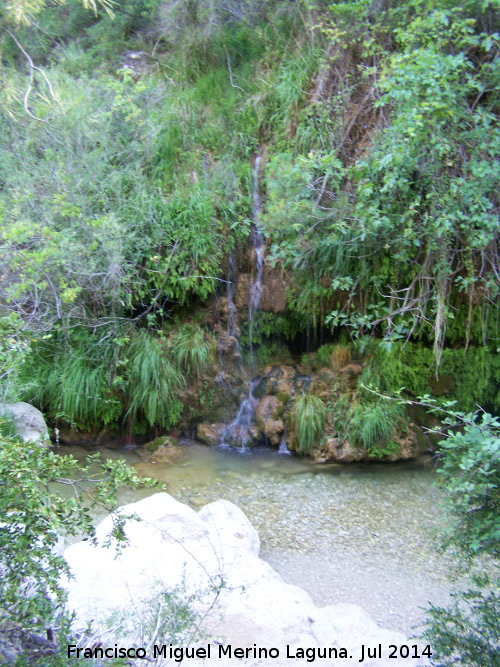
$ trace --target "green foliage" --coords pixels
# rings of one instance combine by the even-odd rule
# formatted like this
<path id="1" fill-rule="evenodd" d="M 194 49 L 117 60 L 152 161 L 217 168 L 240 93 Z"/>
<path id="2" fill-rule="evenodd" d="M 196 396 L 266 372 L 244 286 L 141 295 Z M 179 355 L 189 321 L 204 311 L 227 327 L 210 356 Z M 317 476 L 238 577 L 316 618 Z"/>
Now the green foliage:
<path id="1" fill-rule="evenodd" d="M 202 372 L 210 367 L 214 361 L 215 355 L 215 340 L 213 336 L 207 333 L 198 325 L 192 325 L 188 324 L 181 327 L 177 333 L 173 347 L 173 355 L 176 362 L 188 375 L 195 375 L 199 378 Z"/>
<path id="2" fill-rule="evenodd" d="M 373 458 L 384 459 L 390 458 L 391 456 L 400 454 L 400 446 L 394 442 L 390 441 L 381 446 L 376 444 L 372 446 L 368 449 L 368 455 Z"/>
<path id="3" fill-rule="evenodd" d="M 376 13 L 371 3 L 336 3 L 321 14 L 320 25 L 324 35 L 339 51 L 330 56 L 334 64 L 324 70 L 338 77 L 332 85 L 347 118 L 337 133 L 335 110 L 328 115 L 330 144 L 305 140 L 309 154 L 295 156 L 292 169 L 287 155 L 275 157 L 284 167 L 273 164 L 269 186 L 268 223 L 272 231 L 272 255 L 295 275 L 289 305 L 313 321 L 348 326 L 358 337 L 375 330 L 390 342 L 421 332 L 434 346 L 434 359 L 439 363 L 447 329 L 457 311 L 469 308 L 461 339 L 478 345 L 498 341 L 497 295 L 499 288 L 497 258 L 498 187 L 500 172 L 498 168 L 500 76 L 496 57 L 499 25 L 493 2 L 468 2 L 456 8 L 445 2 L 414 2 L 410 0 Z M 304 116 L 312 121 L 297 133 L 298 146 L 317 120 L 315 92 L 310 105 L 305 104 Z M 474 305 L 481 304 L 483 323 L 488 321 L 488 328 L 472 327 Z M 342 51 L 360 65 L 345 72 Z M 330 79 L 319 70 L 316 92 Z M 372 146 L 360 155 L 369 140 Z"/>
<path id="4" fill-rule="evenodd" d="M 362 446 L 371 456 L 382 457 L 398 450 L 397 444 L 390 442 L 397 430 L 404 422 L 405 408 L 398 403 L 385 398 L 361 397 L 345 393 L 332 406 L 333 423 L 340 437 L 349 440 L 354 444 Z"/>
<path id="5" fill-rule="evenodd" d="M 356 393 L 343 393 L 331 406 L 333 424 L 341 438 L 345 438 L 354 444 L 363 447 L 369 455 L 379 459 L 399 451 L 399 446 L 392 441 L 398 431 L 405 428 L 405 417 L 406 411 L 402 402 L 391 399 L 380 393 L 383 374 L 379 372 L 373 363 L 368 363 L 363 370 L 359 380 Z"/>
<path id="6" fill-rule="evenodd" d="M 456 543 L 469 556 L 486 551 L 496 557 L 500 557 L 500 420 L 483 412 L 478 414 L 469 414 L 457 413 L 445 421 L 451 426 L 447 433 L 447 437 L 439 443 L 441 455 L 439 473 L 441 483 L 448 491 L 450 515 L 454 519 L 447 538 L 447 544 Z"/>
<path id="7" fill-rule="evenodd" d="M 139 480 L 123 461 L 108 461 L 104 464 L 98 463 L 98 456 L 91 457 L 87 465 L 81 466 L 71 456 L 59 456 L 42 448 L 2 438 L 0 450 L 0 509 L 2 517 L 2 529 L 0 533 L 0 568 L 2 572 L 0 587 L 0 615 L 4 621 L 13 620 L 24 627 L 44 632 L 47 627 L 57 627 L 63 615 L 65 593 L 60 582 L 61 575 L 69 573 L 66 561 L 56 552 L 60 536 L 83 534 L 93 541 L 95 534 L 91 512 L 97 507 L 103 508 L 108 512 L 115 510 L 117 490 L 124 484 L 136 487 L 141 483 L 154 484 L 151 480 Z M 117 544 L 122 544 L 127 540 L 123 530 L 124 516 L 113 513 L 114 526 L 109 540 L 117 540 Z M 56 489 L 58 483 L 72 486 L 76 493 L 69 498 L 61 498 Z M 82 491 L 86 483 L 89 491 Z"/>
<path id="8" fill-rule="evenodd" d="M 15 400 L 17 389 L 19 372 L 25 358 L 28 347 L 28 343 L 22 333 L 23 327 L 22 319 L 16 313 L 0 316 L 0 401 L 5 402 Z"/>
<path id="9" fill-rule="evenodd" d="M 292 425 L 297 442 L 297 451 L 301 454 L 306 454 L 310 453 L 314 446 L 319 444 L 320 439 L 322 435 L 326 420 L 326 406 L 320 398 L 309 393 L 304 393 L 297 398 L 294 402 L 291 415 Z"/>
<path id="10" fill-rule="evenodd" d="M 500 610 L 500 580 L 492 585 L 481 579 L 475 581 L 477 587 L 466 592 L 454 594 L 454 603 L 446 608 L 431 606 L 428 612 L 427 627 L 423 637 L 430 642 L 433 651 L 432 666 L 437 667 L 500 667 L 500 655 L 498 648 L 500 641 L 500 631 L 498 621 Z"/>
<path id="11" fill-rule="evenodd" d="M 488 554 L 498 560 L 500 552 L 500 421 L 486 412 L 467 414 L 445 408 L 444 412 L 447 416 L 444 421 L 448 428 L 445 438 L 440 443 L 440 465 L 438 472 L 441 484 L 448 493 L 448 509 L 451 521 L 444 537 L 444 546 L 454 545 L 459 548 L 459 553 L 469 566 L 477 554 Z M 480 667 L 500 666 L 498 647 L 500 640 L 498 621 L 500 611 L 499 580 L 490 581 L 488 577 L 476 578 L 474 590 L 456 592 L 454 603 L 447 608 L 431 606 L 428 613 L 424 637 L 432 643 L 433 651 L 432 665 L 443 667 L 454 665 Z M 430 402 L 425 396 L 424 405 Z M 435 413 L 443 414 L 442 408 Z"/>
<path id="12" fill-rule="evenodd" d="M 68 341 L 58 334 L 47 335 L 42 340 L 32 343 L 20 376 L 23 400 L 32 402 L 48 412 L 53 419 L 62 419 L 79 428 L 91 428 L 96 425 L 114 423 L 122 413 L 122 406 L 114 391 L 114 368 L 116 363 L 117 347 L 114 341 L 102 340 L 86 331 L 76 332 Z"/>
<path id="13" fill-rule="evenodd" d="M 447 398 L 456 399 L 459 408 L 463 410 L 474 410 L 477 405 L 483 405 L 493 410 L 500 409 L 500 387 L 498 379 L 500 370 L 500 356 L 485 347 L 470 347 L 468 350 L 445 348 L 442 353 L 438 377 L 451 378 L 450 388 L 447 392 Z M 430 391 L 432 385 L 439 386 L 436 376 L 436 370 L 433 350 L 421 344 L 396 342 L 389 346 L 381 344 L 374 346 L 375 360 L 382 381 L 381 388 L 392 395 L 402 389 L 414 396 L 424 395 Z"/>
<path id="14" fill-rule="evenodd" d="M 253 338 L 253 344 L 257 346 L 262 345 L 266 345 L 275 338 L 288 340 L 292 339 L 300 330 L 300 324 L 297 319 L 292 316 L 287 316 L 270 312 L 263 312 L 257 311 L 256 315 L 257 321 L 254 327 Z M 240 345 L 244 348 L 249 348 L 249 326 L 248 322 L 243 322 L 241 326 Z"/>
<path id="15" fill-rule="evenodd" d="M 128 409 L 126 415 L 134 425 L 143 418 L 151 426 L 157 425 L 167 429 L 178 421 L 183 405 L 176 395 L 176 391 L 184 385 L 184 380 L 178 369 L 168 360 L 166 352 L 159 339 L 153 338 L 146 329 L 138 332 L 127 350 L 127 377 L 126 392 L 128 399 Z"/>
<path id="16" fill-rule="evenodd" d="M 330 358 L 335 347 L 335 344 L 326 344 L 319 347 L 315 354 L 315 360 L 314 358 L 315 365 L 318 369 L 320 368 L 327 367 L 329 364 Z"/>

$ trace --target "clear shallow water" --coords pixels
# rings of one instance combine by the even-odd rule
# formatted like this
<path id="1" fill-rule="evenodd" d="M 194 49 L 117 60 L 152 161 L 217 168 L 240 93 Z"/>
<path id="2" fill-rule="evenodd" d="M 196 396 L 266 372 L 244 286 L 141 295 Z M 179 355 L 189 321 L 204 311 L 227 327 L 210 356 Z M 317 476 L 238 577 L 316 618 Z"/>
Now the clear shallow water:
<path id="1" fill-rule="evenodd" d="M 320 466 L 304 459 L 279 455 L 268 450 L 250 450 L 244 456 L 228 449 L 212 449 L 190 442 L 185 444 L 183 457 L 171 465 L 144 461 L 138 453 L 102 449 L 103 458 L 123 457 L 142 476 L 152 477 L 166 485 L 166 490 L 179 500 L 197 509 L 214 500 L 224 498 L 233 502 L 245 512 L 259 533 L 262 543 L 261 556 L 275 568 L 287 582 L 299 585 L 309 592 L 318 605 L 352 601 L 366 608 L 375 620 L 385 626 L 411 634 L 411 629 L 424 618 L 422 608 L 431 600 L 434 604 L 447 604 L 451 584 L 448 573 L 454 559 L 437 553 L 435 537 L 445 524 L 441 494 L 435 486 L 432 466 L 419 463 Z M 120 504 L 127 504 L 152 494 L 150 489 L 124 490 L 120 494 Z M 61 453 L 71 453 L 82 460 L 88 453 L 81 447 L 61 447 Z"/>

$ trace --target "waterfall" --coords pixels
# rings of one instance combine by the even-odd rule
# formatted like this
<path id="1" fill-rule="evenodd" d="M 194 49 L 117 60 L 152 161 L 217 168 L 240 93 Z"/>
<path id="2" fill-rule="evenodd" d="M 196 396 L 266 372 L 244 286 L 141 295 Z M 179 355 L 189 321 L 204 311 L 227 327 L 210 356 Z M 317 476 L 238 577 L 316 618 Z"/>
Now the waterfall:
<path id="1" fill-rule="evenodd" d="M 255 275 L 250 289 L 248 307 L 250 366 L 250 373 L 255 372 L 255 366 L 253 348 L 253 339 L 256 314 L 259 308 L 262 295 L 262 285 L 264 250 L 265 244 L 260 223 L 261 200 L 259 192 L 259 180 L 261 160 L 261 152 L 255 159 L 253 174 L 252 241 L 255 254 Z M 250 429 L 258 400 L 253 395 L 254 390 L 261 380 L 250 380 L 248 396 L 242 401 L 235 419 L 223 430 L 220 445 L 225 446 L 232 444 L 244 450 L 252 440 Z M 230 255 L 228 263 L 227 312 L 227 326 L 228 334 L 234 336 L 237 329 L 237 311 L 234 301 L 234 257 Z"/>
<path id="2" fill-rule="evenodd" d="M 286 431 L 284 431 L 283 434 L 280 444 L 278 452 L 278 454 L 291 456 L 291 452 L 288 448 L 286 442 Z"/>
<path id="3" fill-rule="evenodd" d="M 220 442 L 220 446 L 227 446 L 234 445 L 245 451 L 246 447 L 250 444 L 253 438 L 250 429 L 253 419 L 257 403 L 257 399 L 253 395 L 254 388 L 260 383 L 260 379 L 250 381 L 248 396 L 242 402 L 235 418 L 223 431 Z"/>
<path id="4" fill-rule="evenodd" d="M 253 333 L 254 335 L 255 316 L 260 304 L 262 293 L 263 257 L 265 244 L 260 225 L 260 221 L 261 201 L 259 191 L 259 176 L 261 160 L 260 152 L 255 161 L 253 176 L 253 206 L 252 217 L 253 221 L 252 232 L 252 241 L 255 254 L 255 276 L 252 285 L 250 289 L 248 310 L 249 332 L 250 367 L 254 372 Z"/>

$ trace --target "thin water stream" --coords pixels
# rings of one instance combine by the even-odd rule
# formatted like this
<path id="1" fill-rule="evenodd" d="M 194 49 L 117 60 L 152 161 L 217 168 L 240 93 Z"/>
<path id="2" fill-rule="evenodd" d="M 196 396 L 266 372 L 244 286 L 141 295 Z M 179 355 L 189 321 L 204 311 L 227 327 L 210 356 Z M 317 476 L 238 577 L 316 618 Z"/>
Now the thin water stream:
<path id="1" fill-rule="evenodd" d="M 135 452 L 103 450 L 103 456 L 114 458 L 122 456 L 143 476 L 153 477 L 166 485 L 166 490 L 176 498 L 197 510 L 209 502 L 223 498 L 235 503 L 245 512 L 259 533 L 262 543 L 261 556 L 273 566 L 286 581 L 306 589 L 318 605 L 349 602 L 361 605 L 383 626 L 411 634 L 412 628 L 424 618 L 422 608 L 431 600 L 434 604 L 446 604 L 451 586 L 448 571 L 453 562 L 452 557 L 440 555 L 435 549 L 435 536 L 444 525 L 441 493 L 433 484 L 434 476 L 430 467 L 421 463 L 317 466 L 308 460 L 279 455 L 268 450 L 247 450 L 247 455 L 219 448 L 212 449 L 187 440 L 183 445 L 183 457 L 171 465 L 145 461 Z M 151 494 L 151 489 L 122 490 L 120 504 L 133 502 Z M 62 451 L 83 459 L 88 453 L 81 448 L 64 447 Z"/>

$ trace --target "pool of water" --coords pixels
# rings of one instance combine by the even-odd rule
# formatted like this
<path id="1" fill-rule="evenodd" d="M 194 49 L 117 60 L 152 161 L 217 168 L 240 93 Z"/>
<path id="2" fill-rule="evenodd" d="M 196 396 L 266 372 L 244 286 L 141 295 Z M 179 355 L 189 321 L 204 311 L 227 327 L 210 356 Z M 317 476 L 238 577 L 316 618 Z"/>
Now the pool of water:
<path id="1" fill-rule="evenodd" d="M 104 458 L 122 457 L 143 476 L 152 477 L 163 483 L 170 494 L 197 509 L 211 501 L 223 498 L 232 501 L 244 511 L 259 533 L 262 543 L 261 555 L 289 582 L 304 587 L 319 605 L 346 602 L 361 604 L 381 625 L 411 634 L 412 628 L 422 620 L 426 603 L 447 604 L 451 584 L 448 571 L 455 563 L 452 555 L 440 555 L 436 549 L 436 538 L 446 521 L 442 508 L 443 497 L 435 485 L 432 462 L 358 465 L 317 465 L 305 459 L 279 455 L 269 450 L 252 450 L 242 454 L 229 449 L 212 449 L 187 440 L 183 445 L 183 456 L 171 465 L 144 461 L 137 451 L 101 450 Z M 153 493 L 150 489 L 124 490 L 120 494 L 120 504 L 133 502 Z M 88 454 L 83 448 L 63 447 L 62 451 L 82 460 Z"/>

